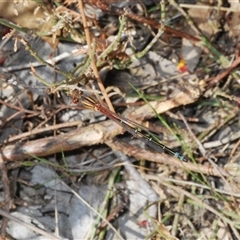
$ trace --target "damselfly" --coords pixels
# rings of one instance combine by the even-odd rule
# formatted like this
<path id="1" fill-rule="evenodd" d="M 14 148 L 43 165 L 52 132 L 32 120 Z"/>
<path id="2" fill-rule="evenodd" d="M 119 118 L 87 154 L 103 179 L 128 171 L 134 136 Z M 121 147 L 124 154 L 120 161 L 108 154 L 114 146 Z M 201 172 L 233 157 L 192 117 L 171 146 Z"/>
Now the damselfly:
<path id="1" fill-rule="evenodd" d="M 166 146 L 166 145 L 162 144 L 157 136 L 144 127 L 130 120 L 123 118 L 111 111 L 104 107 L 101 103 L 94 99 L 83 95 L 81 97 L 81 101 L 82 103 L 86 108 L 93 109 L 100 112 L 123 127 L 125 129 L 134 136 L 145 142 L 148 145 L 158 151 L 160 149 L 165 151 L 171 155 L 183 161 L 188 161 L 185 157 L 174 151 Z"/>

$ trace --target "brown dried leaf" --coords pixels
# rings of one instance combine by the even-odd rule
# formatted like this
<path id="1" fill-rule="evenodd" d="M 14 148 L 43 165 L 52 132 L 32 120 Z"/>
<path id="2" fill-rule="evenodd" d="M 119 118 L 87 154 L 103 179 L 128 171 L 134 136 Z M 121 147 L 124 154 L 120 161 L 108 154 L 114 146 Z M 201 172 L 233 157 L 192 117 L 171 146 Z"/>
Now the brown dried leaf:
<path id="1" fill-rule="evenodd" d="M 155 110 L 158 114 L 160 114 L 170 110 L 176 107 L 189 104 L 194 102 L 198 99 L 200 95 L 200 91 L 198 88 L 194 88 L 190 86 L 189 86 L 186 92 L 180 92 L 170 99 L 168 99 L 164 101 L 157 101 L 149 102 L 149 103 Z M 153 111 L 149 105 L 145 105 L 135 110 L 132 114 L 132 116 L 133 114 L 135 119 L 147 119 L 156 116 L 155 112 Z"/>
<path id="2" fill-rule="evenodd" d="M 237 1 L 229 1 L 229 2 L 231 6 L 231 8 L 233 8 L 239 11 L 234 12 L 232 15 L 231 20 L 228 25 L 229 27 L 229 32 L 230 36 L 234 37 L 238 37 L 239 39 L 240 31 L 240 20 L 239 22 L 240 16 L 240 3 Z"/>
<path id="3" fill-rule="evenodd" d="M 196 4 L 199 5 L 199 8 L 191 8 L 188 12 L 188 14 L 195 24 L 207 38 L 211 38 L 218 30 L 219 23 L 218 22 L 219 16 L 216 14 L 218 14 L 216 10 L 201 8 L 201 4 Z M 191 28 L 190 30 L 186 29 L 187 32 L 192 33 L 193 30 Z"/>
<path id="4" fill-rule="evenodd" d="M 188 14 L 193 21 L 195 25 L 207 38 L 211 38 L 218 30 L 218 22 L 219 16 L 217 15 L 217 11 L 209 9 L 201 8 L 201 4 L 196 4 L 200 7 L 196 8 L 190 8 L 188 12 Z M 182 55 L 186 63 L 189 72 L 193 72 L 199 61 L 201 54 L 202 49 L 199 47 L 192 44 L 189 40 L 183 39 L 182 51 Z M 186 28 L 186 32 L 187 32 L 192 35 L 197 34 L 192 28 Z"/>

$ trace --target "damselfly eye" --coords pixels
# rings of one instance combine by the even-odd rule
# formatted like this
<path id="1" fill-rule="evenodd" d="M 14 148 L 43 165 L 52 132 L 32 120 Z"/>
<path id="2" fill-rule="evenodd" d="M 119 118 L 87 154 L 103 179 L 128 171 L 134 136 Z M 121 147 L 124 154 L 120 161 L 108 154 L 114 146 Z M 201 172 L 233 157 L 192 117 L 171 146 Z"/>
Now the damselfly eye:
<path id="1" fill-rule="evenodd" d="M 80 100 L 76 98 L 72 98 L 72 102 L 75 104 L 77 104 L 79 101 Z"/>

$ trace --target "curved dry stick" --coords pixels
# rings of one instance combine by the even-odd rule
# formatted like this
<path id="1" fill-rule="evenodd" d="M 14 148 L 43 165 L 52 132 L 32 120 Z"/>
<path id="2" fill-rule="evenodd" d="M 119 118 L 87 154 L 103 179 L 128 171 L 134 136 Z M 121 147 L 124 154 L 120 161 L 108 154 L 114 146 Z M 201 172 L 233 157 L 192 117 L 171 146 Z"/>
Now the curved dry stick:
<path id="1" fill-rule="evenodd" d="M 116 141 L 107 141 L 106 143 L 112 150 L 119 151 L 129 156 L 132 156 L 138 159 L 145 159 L 149 161 L 155 162 L 157 163 L 166 164 L 180 168 L 186 169 L 188 171 L 198 172 L 204 174 L 221 177 L 220 176 L 219 171 L 223 176 L 228 177 L 232 176 L 226 171 L 222 168 L 217 169 L 219 170 L 214 169 L 209 165 L 204 165 L 200 166 L 196 163 L 184 162 L 177 159 L 176 158 L 163 153 L 160 153 L 162 154 L 152 152 L 142 149 L 140 149 L 136 147 L 122 142 Z"/>
<path id="2" fill-rule="evenodd" d="M 122 15 L 126 16 L 129 18 L 141 23 L 149 25 L 154 28 L 157 29 L 163 28 L 162 29 L 163 31 L 171 35 L 178 37 L 184 38 L 194 42 L 198 42 L 201 40 L 200 39 L 194 36 L 190 35 L 186 33 L 172 28 L 167 26 L 164 26 L 160 23 L 154 20 L 147 17 L 142 16 L 129 12 L 123 10 L 119 8 L 115 8 L 110 6 L 110 4 L 104 4 L 106 3 L 102 0 L 91 0 L 91 3 L 95 5 L 100 8 L 100 9 L 106 13 L 110 12 L 111 13 L 116 14 L 121 16 Z"/>
<path id="3" fill-rule="evenodd" d="M 200 172 L 204 174 L 215 176 L 220 176 L 219 172 L 226 177 L 232 176 L 221 167 L 217 171 L 210 166 L 205 166 L 207 165 L 200 166 L 195 163 L 185 163 L 175 158 L 163 153 L 156 153 L 149 151 L 118 141 L 112 141 L 111 139 L 117 135 L 122 133 L 123 129 L 116 123 L 110 120 L 103 122 L 69 132 L 60 136 L 50 137 L 23 143 L 17 143 L 3 147 L 2 147 L 0 155 L 0 161 L 20 161 L 31 158 L 34 154 L 39 157 L 47 156 L 51 154 L 77 149 L 84 146 L 89 146 L 102 143 L 106 143 L 113 150 L 120 151 L 125 154 L 140 159 L 145 159 L 149 161 L 166 164 L 180 168 L 186 169 L 187 171 Z"/>
<path id="4" fill-rule="evenodd" d="M 57 240 L 61 239 L 57 237 L 52 234 L 48 233 L 45 231 L 37 227 L 36 227 L 32 224 L 26 223 L 22 221 L 23 220 L 17 218 L 14 216 L 13 216 L 7 212 L 6 212 L 2 209 L 0 207 L 0 215 L 4 216 L 4 217 L 16 222 L 34 231 L 39 234 L 41 234 L 41 235 L 46 237 L 47 238 L 55 240 Z"/>
<path id="5" fill-rule="evenodd" d="M 83 146 L 89 146 L 101 143 L 103 143 L 108 140 L 121 133 L 122 129 L 119 125 L 110 121 L 106 121 L 101 123 L 95 124 L 84 128 L 78 129 L 62 135 L 54 137 L 42 138 L 42 139 L 26 142 L 22 142 L 2 147 L 0 154 L 0 160 L 7 161 L 11 161 L 22 160 L 32 158 L 33 155 L 40 157 L 50 155 L 56 153 L 77 149 Z"/>

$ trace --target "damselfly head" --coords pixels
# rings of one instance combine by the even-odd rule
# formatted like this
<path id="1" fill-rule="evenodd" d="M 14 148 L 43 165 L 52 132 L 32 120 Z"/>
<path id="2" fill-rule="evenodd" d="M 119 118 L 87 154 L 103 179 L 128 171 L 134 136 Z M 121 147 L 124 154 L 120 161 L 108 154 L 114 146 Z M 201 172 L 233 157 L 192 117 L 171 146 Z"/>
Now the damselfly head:
<path id="1" fill-rule="evenodd" d="M 71 95 L 72 102 L 75 104 L 77 104 L 80 100 L 82 93 L 82 92 L 77 89 L 76 89 L 72 90 L 72 91 L 70 95 Z"/>

